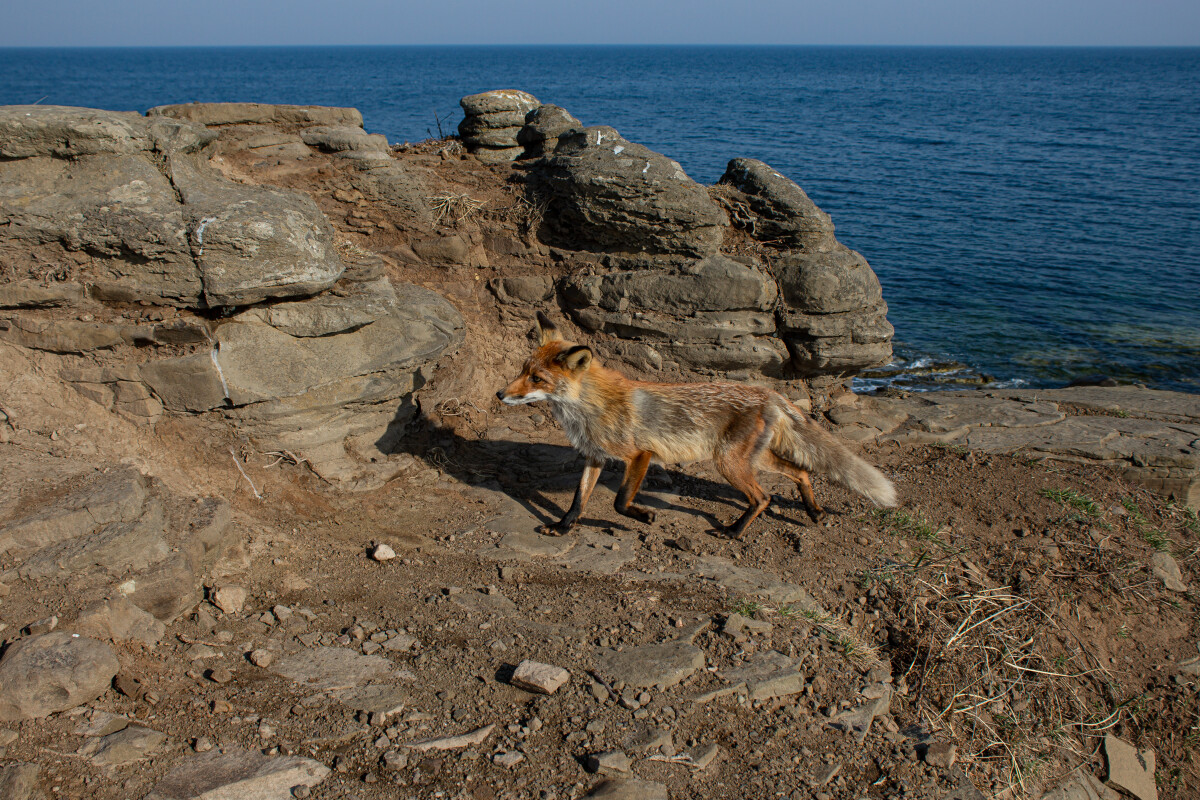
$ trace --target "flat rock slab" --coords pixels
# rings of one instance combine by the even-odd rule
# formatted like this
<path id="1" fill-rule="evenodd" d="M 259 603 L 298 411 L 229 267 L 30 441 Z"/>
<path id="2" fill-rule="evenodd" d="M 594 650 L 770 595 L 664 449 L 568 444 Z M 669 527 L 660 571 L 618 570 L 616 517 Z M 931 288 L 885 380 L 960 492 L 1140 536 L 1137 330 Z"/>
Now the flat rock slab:
<path id="1" fill-rule="evenodd" d="M 614 683 L 623 683 L 630 687 L 645 688 L 657 687 L 664 688 L 676 685 L 702 667 L 705 661 L 704 652 L 686 640 L 669 640 L 661 643 L 638 646 L 624 651 L 602 650 L 597 653 L 597 668 Z"/>
<path id="2" fill-rule="evenodd" d="M 609 779 L 602 782 L 586 795 L 587 798 L 601 798 L 605 800 L 669 800 L 668 790 L 664 784 L 636 779 Z"/>
<path id="3" fill-rule="evenodd" d="M 314 689 L 327 690 L 350 689 L 388 674 L 393 666 L 384 657 L 363 655 L 347 649 L 328 647 L 319 647 L 300 652 L 282 659 L 272 668 L 272 672 Z"/>
<path id="4" fill-rule="evenodd" d="M 1104 748 L 1109 770 L 1106 781 L 1128 792 L 1140 800 L 1157 800 L 1158 796 L 1155 778 L 1155 755 L 1152 749 L 1139 750 L 1133 746 L 1111 735 L 1106 735 L 1104 742 Z"/>
<path id="5" fill-rule="evenodd" d="M 1005 392 L 1006 396 L 1022 400 L 1038 399 L 1066 403 L 1088 408 L 1166 419 L 1173 419 L 1200 423 L 1200 395 L 1149 389 L 1135 386 L 1119 386 L 1115 387 L 1073 387 L 1051 390 Z"/>
<path id="6" fill-rule="evenodd" d="M 474 590 L 451 596 L 451 601 L 459 607 L 472 612 L 494 616 L 511 616 L 517 614 L 519 609 L 514 602 L 499 594 L 486 594 Z"/>
<path id="7" fill-rule="evenodd" d="M 496 726 L 492 724 L 461 735 L 420 741 L 407 744 L 406 747 L 422 752 L 451 750 L 463 748 L 483 743 Z"/>
<path id="8" fill-rule="evenodd" d="M 121 730 L 87 742 L 80 750 L 78 754 L 90 757 L 93 763 L 106 766 L 117 766 L 142 760 L 148 757 L 167 740 L 166 734 L 138 725 L 129 725 Z"/>
<path id="9" fill-rule="evenodd" d="M 503 537 L 495 550 L 490 550 L 496 558 L 516 557 L 525 560 L 521 557 L 560 558 L 568 553 L 576 544 L 574 537 L 552 537 L 530 532 L 511 532 Z M 506 516 L 499 520 L 507 520 Z"/>
<path id="10" fill-rule="evenodd" d="M 766 599 L 774 603 L 796 605 L 799 609 L 825 613 L 818 602 L 804 589 L 785 582 L 769 572 L 752 568 L 736 566 L 730 561 L 714 556 L 694 557 L 689 558 L 693 574 L 713 581 L 739 595 Z"/>
<path id="11" fill-rule="evenodd" d="M 65 632 L 55 632 L 20 640 L 9 647 L 0 663 L 0 722 L 45 717 L 52 713 L 76 707 L 105 693 L 120 668 L 116 655 L 110 646 L 96 640 Z"/>
<path id="12" fill-rule="evenodd" d="M 511 679 L 513 685 L 532 692 L 549 695 L 553 693 L 570 679 L 570 674 L 566 669 L 551 665 L 524 659 L 517 667 Z"/>
<path id="13" fill-rule="evenodd" d="M 294 756 L 268 757 L 256 752 L 236 751 L 227 753 L 211 753 L 191 757 L 171 771 L 144 800 L 288 800 L 293 797 L 292 788 L 301 785 L 311 787 L 323 780 L 330 772 L 329 768 L 313 760 Z"/>
<path id="14" fill-rule="evenodd" d="M 339 702 L 356 711 L 389 715 L 396 713 L 403 709 L 410 698 L 410 692 L 402 687 L 386 685 L 373 685 L 335 691 L 331 695 Z"/>
<path id="15" fill-rule="evenodd" d="M 908 419 L 893 432 L 879 436 L 879 440 L 926 444 L 957 442 L 973 450 L 999 454 L 1030 453 L 1084 463 L 1099 463 L 1120 469 L 1125 478 L 1194 508 L 1200 508 L 1200 401 L 1193 395 L 1128 387 L 1079 387 L 1035 392 L 932 392 L 901 399 L 873 398 L 873 407 L 906 414 Z M 835 417 L 850 428 L 864 424 L 848 412 L 839 411 Z M 1066 414 L 1058 405 L 1084 409 L 1084 415 Z"/>

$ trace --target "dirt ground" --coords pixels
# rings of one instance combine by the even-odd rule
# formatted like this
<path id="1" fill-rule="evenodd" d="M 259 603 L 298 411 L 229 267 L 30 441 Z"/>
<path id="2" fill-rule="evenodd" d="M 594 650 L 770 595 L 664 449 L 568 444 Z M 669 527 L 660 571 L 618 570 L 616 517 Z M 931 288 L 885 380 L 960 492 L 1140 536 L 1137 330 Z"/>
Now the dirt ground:
<path id="1" fill-rule="evenodd" d="M 79 714 L 25 723 L 6 757 L 41 762 L 64 797 L 140 797 L 196 740 L 310 756 L 334 768 L 312 797 L 577 797 L 597 781 L 584 767 L 588 754 L 625 747 L 638 724 L 670 733 L 669 752 L 716 743 L 721 756 L 704 770 L 671 760 L 660 751 L 635 755 L 637 775 L 669 785 L 672 797 L 945 797 L 965 775 L 988 796 L 1023 796 L 1080 764 L 1103 777 L 1099 740 L 1107 732 L 1156 751 L 1160 797 L 1191 798 L 1199 783 L 1196 683 L 1173 675 L 1172 664 L 1195 654 L 1199 636 L 1194 597 L 1168 593 L 1146 570 L 1155 547 L 1172 547 L 1195 583 L 1196 519 L 1100 471 L 936 448 L 888 448 L 867 452 L 901 488 L 903 507 L 883 513 L 817 478 L 817 493 L 832 513 L 827 526 L 810 523 L 789 486 L 775 483 L 777 502 L 740 542 L 712 530 L 739 513 L 742 500 L 703 465 L 652 470 L 643 500 L 659 512 L 656 525 L 640 525 L 612 511 L 618 470 L 608 470 L 575 537 L 602 532 L 632 559 L 610 574 L 532 560 L 508 564 L 479 554 L 510 530 L 554 519 L 567 507 L 581 462 L 537 408 L 493 409 L 512 437 L 475 439 L 432 426 L 414 447 L 420 460 L 409 473 L 373 494 L 332 493 L 298 465 L 248 462 L 262 500 L 230 469 L 230 492 L 249 537 L 237 577 L 251 595 L 243 614 L 224 615 L 211 605 L 170 627 L 168 640 L 154 649 L 124 644 L 122 658 L 159 699 L 153 706 L 112 692 L 90 705 L 168 733 L 170 749 L 141 765 L 104 772 L 77 755 Z M 694 639 L 715 672 L 771 648 L 804 659 L 807 686 L 802 694 L 749 703 L 732 694 L 703 704 L 690 699 L 719 684 L 705 669 L 632 709 L 592 691 L 597 649 L 659 642 L 698 621 L 709 624 Z M 264 646 L 289 651 L 302 636 L 357 650 L 377 631 L 405 632 L 418 643 L 393 657 L 409 697 L 395 724 L 373 729 L 362 715 L 248 663 L 245 654 Z M 679 574 L 686 560 L 711 558 L 759 569 L 806 589 L 846 630 L 841 636 L 782 606 Z M 890 712 L 862 741 L 825 723 L 853 700 L 874 664 L 885 664 L 895 689 Z M 423 757 L 412 754 L 403 768 L 386 767 L 380 755 L 408 741 L 462 732 L 497 725 L 483 747 Z M 505 682 L 514 665 L 526 658 L 567 668 L 573 678 L 552 696 L 532 695 Z M 945 770 L 923 762 L 917 748 L 925 734 L 957 745 L 956 767 Z M 732 611 L 771 623 L 767 632 L 739 638 L 720 631 Z M 376 543 L 389 543 L 400 557 L 378 564 L 367 553 Z M 522 752 L 524 760 L 511 769 L 488 761 L 502 752 Z M 287 621 L 262 617 L 276 605 L 300 611 Z M 841 768 L 824 787 L 813 784 L 833 764 Z M 224 684 L 212 680 L 218 666 L 233 673 Z M 462 598 L 506 598 L 510 605 Z"/>

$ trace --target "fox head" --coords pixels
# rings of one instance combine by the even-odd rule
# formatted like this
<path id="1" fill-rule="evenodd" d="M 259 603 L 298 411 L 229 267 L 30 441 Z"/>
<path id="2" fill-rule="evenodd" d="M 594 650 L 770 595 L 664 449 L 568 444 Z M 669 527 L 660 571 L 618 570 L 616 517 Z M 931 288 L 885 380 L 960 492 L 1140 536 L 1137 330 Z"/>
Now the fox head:
<path id="1" fill-rule="evenodd" d="M 537 313 L 537 322 L 539 337 L 539 346 L 525 363 L 519 376 L 504 389 L 497 393 L 497 397 L 506 404 L 513 405 L 537 402 L 541 400 L 572 400 L 578 391 L 580 379 L 593 363 L 593 354 L 589 347 L 565 341 L 558 328 L 542 312 Z"/>

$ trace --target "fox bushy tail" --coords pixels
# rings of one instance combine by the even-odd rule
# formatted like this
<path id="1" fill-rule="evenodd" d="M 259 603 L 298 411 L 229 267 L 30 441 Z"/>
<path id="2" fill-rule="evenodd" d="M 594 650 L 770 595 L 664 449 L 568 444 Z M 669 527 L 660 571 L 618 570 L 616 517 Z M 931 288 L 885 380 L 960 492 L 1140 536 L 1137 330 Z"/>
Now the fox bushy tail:
<path id="1" fill-rule="evenodd" d="M 834 436 L 806 418 L 802 411 L 783 398 L 783 417 L 771 449 L 778 455 L 811 472 L 826 475 L 869 499 L 878 506 L 893 507 L 897 505 L 897 495 L 894 485 L 880 471 L 852 452 Z"/>

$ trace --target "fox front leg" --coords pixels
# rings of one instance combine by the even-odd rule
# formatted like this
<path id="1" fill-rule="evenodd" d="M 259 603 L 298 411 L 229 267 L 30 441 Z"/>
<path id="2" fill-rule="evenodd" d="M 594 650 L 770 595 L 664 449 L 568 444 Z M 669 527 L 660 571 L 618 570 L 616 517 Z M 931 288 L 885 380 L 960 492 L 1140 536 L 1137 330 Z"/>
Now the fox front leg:
<path id="1" fill-rule="evenodd" d="M 583 512 L 594 489 L 602 470 L 603 462 L 593 462 L 589 461 L 584 469 L 571 506 L 561 520 L 552 525 L 543 525 L 538 528 L 538 533 L 555 536 L 565 534 L 572 529 Z"/>

